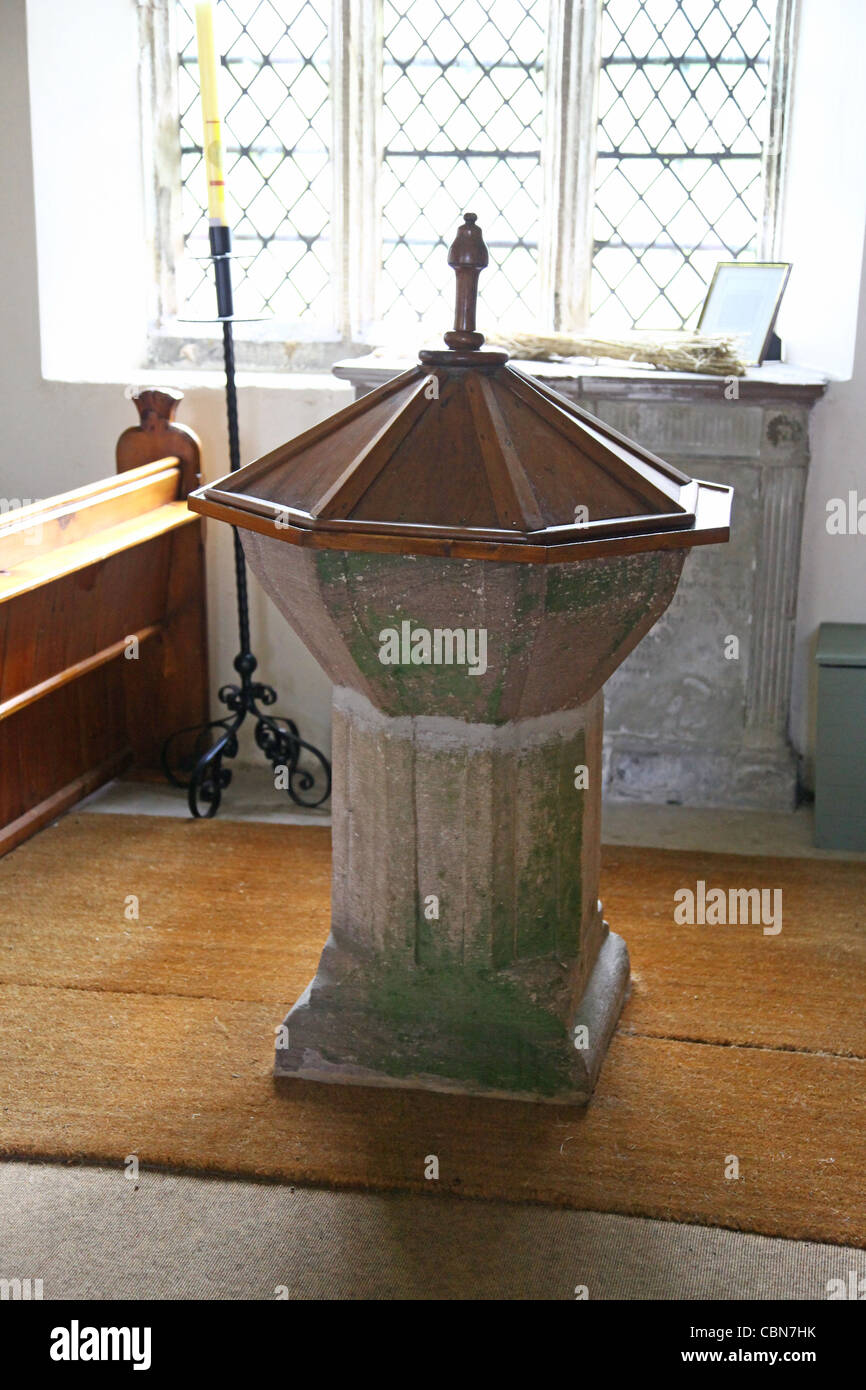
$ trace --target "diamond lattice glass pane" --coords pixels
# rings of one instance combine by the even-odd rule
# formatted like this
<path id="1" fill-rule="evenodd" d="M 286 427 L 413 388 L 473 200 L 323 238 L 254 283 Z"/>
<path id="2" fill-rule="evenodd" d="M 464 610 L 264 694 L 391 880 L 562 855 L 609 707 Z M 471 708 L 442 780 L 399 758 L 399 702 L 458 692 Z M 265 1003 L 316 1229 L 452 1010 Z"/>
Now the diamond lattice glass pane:
<path id="1" fill-rule="evenodd" d="M 327 7 L 303 0 L 217 0 L 216 36 L 222 59 L 221 91 L 228 213 L 236 256 L 234 279 L 237 312 L 270 313 L 276 320 L 331 329 L 335 321 L 330 230 L 332 190 L 331 145 L 331 45 Z M 188 314 L 204 317 L 214 314 L 214 297 L 206 262 L 208 230 L 193 0 L 177 0 L 183 234 L 186 254 L 179 271 L 179 294 Z"/>
<path id="2" fill-rule="evenodd" d="M 442 253 L 465 210 L 477 214 L 491 255 L 483 283 L 485 315 L 489 325 L 538 311 L 537 259 L 539 210 L 541 205 L 541 149 L 547 0 L 392 0 L 384 0 L 383 315 L 390 326 L 409 326 L 421 320 L 440 333 L 451 321 L 453 291 L 442 271 Z"/>
<path id="3" fill-rule="evenodd" d="M 593 267 L 591 299 L 593 318 L 609 330 L 683 328 L 699 308 L 716 260 L 755 258 L 762 196 L 761 167 L 766 125 L 766 98 L 775 0 L 603 0 Z"/>

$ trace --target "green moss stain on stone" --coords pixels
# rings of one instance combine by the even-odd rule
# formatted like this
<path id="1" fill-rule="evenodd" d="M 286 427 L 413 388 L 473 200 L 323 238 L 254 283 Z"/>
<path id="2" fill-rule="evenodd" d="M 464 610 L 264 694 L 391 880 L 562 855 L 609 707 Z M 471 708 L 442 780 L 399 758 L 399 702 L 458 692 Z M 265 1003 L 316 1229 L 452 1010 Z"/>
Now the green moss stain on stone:
<path id="1" fill-rule="evenodd" d="M 505 623 L 502 629 L 496 628 L 488 632 L 488 654 L 489 670 L 495 671 L 495 680 L 489 688 L 485 705 L 479 716 L 486 722 L 497 724 L 506 722 L 508 716 L 503 711 L 503 703 L 510 677 L 520 679 L 525 670 L 526 662 L 531 659 L 531 651 L 536 635 L 536 621 L 533 607 L 524 619 L 515 624 Z"/>
<path id="2" fill-rule="evenodd" d="M 565 1026 L 544 1008 L 534 1004 L 510 978 L 492 971 L 467 970 L 456 965 L 433 968 L 379 970 L 370 981 L 366 1006 L 383 1024 L 382 1034 L 392 1039 L 379 1056 L 364 1055 L 363 1064 L 393 1076 L 436 1075 L 496 1088 L 552 1095 L 563 1086 L 569 1058 L 569 1040 Z"/>
<path id="3" fill-rule="evenodd" d="M 516 866 L 517 924 L 517 954 L 519 959 L 548 954 L 568 946 L 570 955 L 577 955 L 583 900 L 581 855 L 582 843 L 583 792 L 574 787 L 574 766 L 585 763 L 585 735 L 581 732 L 574 738 L 533 753 L 525 773 L 533 789 L 524 802 L 532 807 L 524 835 L 530 851 Z"/>
<path id="4" fill-rule="evenodd" d="M 379 657 L 381 646 L 378 634 L 387 628 L 397 627 L 398 632 L 403 615 L 391 613 L 374 613 L 369 609 L 364 612 L 363 621 L 355 615 L 353 632 L 348 644 L 350 652 L 360 671 L 372 682 L 381 682 L 385 672 L 400 693 L 400 713 L 410 713 L 414 711 L 402 709 L 403 697 L 407 692 L 406 677 L 413 668 L 400 665 L 384 666 Z"/>
<path id="5" fill-rule="evenodd" d="M 583 878 L 582 856 L 584 816 L 587 791 L 575 787 L 575 767 L 586 765 L 586 737 L 581 731 L 563 744 L 550 771 L 551 782 L 555 784 L 558 809 L 557 832 L 557 857 L 553 879 L 548 889 L 553 930 L 551 948 L 562 961 L 579 956 L 581 928 L 586 894 Z M 597 768 L 590 768 L 590 778 L 601 774 Z"/>
<path id="6" fill-rule="evenodd" d="M 521 564 L 516 567 L 518 572 L 514 611 L 516 620 L 528 620 L 542 612 L 544 607 L 544 576 L 537 573 L 533 566 Z"/>
<path id="7" fill-rule="evenodd" d="M 429 920 L 419 910 L 416 943 L 416 962 L 427 966 L 453 961 L 501 968 L 516 960 L 555 954 L 565 961 L 578 955 L 585 894 L 582 878 L 582 834 L 586 792 L 574 786 L 575 767 L 586 762 L 586 737 L 582 730 L 568 738 L 527 752 L 516 768 L 509 758 L 501 760 L 515 808 L 514 818 L 499 819 L 499 806 L 492 807 L 494 841 L 488 853 L 477 858 L 453 852 L 453 846 L 461 842 L 454 829 L 466 823 L 466 843 L 475 842 L 474 826 L 465 819 L 472 814 L 472 799 L 466 799 L 465 769 L 455 766 L 452 752 L 426 750 L 417 768 L 418 780 L 437 807 L 448 849 L 428 850 L 422 893 L 436 893 L 439 899 L 439 919 Z M 477 774 L 495 802 L 502 794 L 500 782 L 486 768 Z M 449 902 L 459 903 L 467 917 L 458 924 L 449 919 Z M 473 777 L 472 759 L 467 776 Z"/>
<path id="8" fill-rule="evenodd" d="M 550 953 L 553 947 L 556 921 L 556 882 L 558 866 L 560 829 L 558 783 L 554 746 L 535 750 L 521 758 L 517 792 L 523 804 L 519 819 L 526 822 L 515 846 L 516 950 L 518 959 Z M 522 796 L 520 785 L 524 783 L 528 784 Z"/>
<path id="9" fill-rule="evenodd" d="M 633 645 L 630 640 L 635 630 L 643 624 L 660 595 L 671 596 L 681 563 L 679 552 L 650 552 L 643 554 L 553 567 L 548 580 L 546 606 L 546 614 L 573 617 L 578 624 L 591 622 L 596 633 L 603 633 L 604 647 L 610 655 Z"/>
<path id="10" fill-rule="evenodd" d="M 588 767 L 590 787 L 586 789 L 575 787 L 575 767 L 587 766 L 586 737 L 582 730 L 570 741 L 559 765 L 560 803 L 565 809 L 558 887 L 558 902 L 556 918 L 556 935 L 554 948 L 559 959 L 570 960 L 580 956 L 582 927 L 588 891 L 583 878 L 583 844 L 587 797 L 595 794 L 591 779 L 602 776 L 600 766 Z M 597 890 L 593 885 L 592 895 L 594 900 Z"/>
<path id="11" fill-rule="evenodd" d="M 495 723 L 505 722 L 502 713 L 502 703 L 505 687 L 506 670 L 503 666 L 498 672 L 493 685 L 489 692 L 483 714 L 484 722 Z"/>
<path id="12" fill-rule="evenodd" d="M 560 564 L 551 566 L 546 589 L 545 611 L 550 614 L 563 612 L 578 615 L 608 601 L 621 593 L 617 567 L 603 560 L 572 565 Z"/>
<path id="13" fill-rule="evenodd" d="M 336 582 L 340 582 L 344 576 L 344 553 L 339 551 L 323 550 L 316 550 L 314 554 L 316 571 L 321 584 L 329 587 Z"/>
<path id="14" fill-rule="evenodd" d="M 362 674 L 380 689 L 387 683 L 389 712 L 399 715 L 420 715 L 434 713 L 494 723 L 503 722 L 502 707 L 507 675 L 510 665 L 524 650 L 529 635 L 521 631 L 500 639 L 500 632 L 487 631 L 487 669 L 481 674 L 474 674 L 468 662 L 461 663 L 383 664 L 380 659 L 381 643 L 380 634 L 388 628 L 401 634 L 403 622 L 408 621 L 413 629 L 426 627 L 432 636 L 436 629 L 427 625 L 422 615 L 400 608 L 386 612 L 368 605 L 362 612 L 354 611 L 350 619 L 352 626 L 347 644 L 351 655 Z"/>
<path id="15" fill-rule="evenodd" d="M 349 552 L 317 552 L 317 570 L 324 597 L 360 673 L 381 693 L 382 705 L 390 714 L 410 716 L 433 713 L 495 724 L 505 722 L 503 706 L 512 676 L 518 679 L 534 638 L 543 602 L 543 577 L 531 574 L 527 566 L 508 566 L 505 584 L 499 567 L 454 561 Z M 403 621 L 434 634 L 437 629 L 486 631 L 486 671 L 475 674 L 468 663 L 382 664 L 380 633 L 388 628 L 400 632 Z M 502 609 L 477 595 L 478 585 L 485 585 L 488 570 L 496 574 L 495 592 L 503 597 Z M 439 584 L 455 586 L 453 612 L 437 592 Z"/>
<path id="16" fill-rule="evenodd" d="M 393 567 L 394 557 L 373 552 L 329 550 L 316 550 L 316 567 L 319 578 L 323 585 L 334 586 L 379 579 Z"/>
<path id="17" fill-rule="evenodd" d="M 577 614 L 619 604 L 627 604 L 632 611 L 636 605 L 642 611 L 658 588 L 664 555 L 658 551 L 645 554 L 552 566 L 548 579 L 545 609 L 547 613 L 566 612 Z"/>

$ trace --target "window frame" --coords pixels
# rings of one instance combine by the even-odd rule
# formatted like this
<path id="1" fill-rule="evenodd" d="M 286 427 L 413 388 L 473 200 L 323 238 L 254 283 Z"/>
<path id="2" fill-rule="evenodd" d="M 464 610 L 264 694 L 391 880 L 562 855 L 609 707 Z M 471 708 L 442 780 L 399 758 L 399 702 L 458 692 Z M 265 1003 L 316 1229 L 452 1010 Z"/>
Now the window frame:
<path id="1" fill-rule="evenodd" d="M 321 336 L 302 334 L 287 344 L 284 323 L 251 331 L 238 323 L 236 333 L 238 366 L 252 371 L 325 371 L 340 357 L 367 351 L 377 315 L 381 246 L 381 136 L 383 0 L 330 0 L 333 77 L 332 103 L 334 292 L 335 320 Z M 539 219 L 540 321 L 556 332 L 582 333 L 588 324 L 591 282 L 602 0 L 549 0 L 542 150 L 542 203 Z M 183 252 L 180 215 L 181 194 L 175 0 L 139 0 L 140 74 L 146 215 L 153 229 L 155 312 L 148 343 L 151 366 L 220 365 L 221 342 L 209 326 L 184 323 L 178 317 L 176 266 Z M 798 0 L 778 0 L 767 94 L 769 121 L 762 161 L 763 215 L 758 230 L 758 258 L 777 260 L 795 45 Z"/>

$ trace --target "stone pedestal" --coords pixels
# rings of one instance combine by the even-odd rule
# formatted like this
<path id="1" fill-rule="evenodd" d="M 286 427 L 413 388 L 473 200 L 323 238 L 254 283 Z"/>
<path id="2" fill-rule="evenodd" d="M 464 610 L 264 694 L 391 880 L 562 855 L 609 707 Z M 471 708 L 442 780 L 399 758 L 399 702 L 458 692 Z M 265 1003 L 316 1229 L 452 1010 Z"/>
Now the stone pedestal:
<path id="1" fill-rule="evenodd" d="M 495 725 L 442 717 L 384 716 L 363 696 L 341 688 L 335 693 L 332 931 L 315 980 L 289 1014 L 275 1070 L 318 1079 L 471 1091 L 539 1099 L 579 1101 L 589 1096 L 628 986 L 628 955 L 621 938 L 608 933 L 598 903 L 602 692 L 579 709 Z"/>

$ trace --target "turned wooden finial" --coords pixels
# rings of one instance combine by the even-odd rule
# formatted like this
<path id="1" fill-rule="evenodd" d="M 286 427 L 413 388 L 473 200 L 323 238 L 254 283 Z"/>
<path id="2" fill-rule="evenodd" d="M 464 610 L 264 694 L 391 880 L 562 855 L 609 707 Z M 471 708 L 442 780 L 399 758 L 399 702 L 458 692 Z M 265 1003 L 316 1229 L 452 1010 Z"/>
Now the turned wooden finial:
<path id="1" fill-rule="evenodd" d="M 489 255 L 474 213 L 464 213 L 464 219 L 449 250 L 448 263 L 456 272 L 456 293 L 454 330 L 444 334 L 444 339 L 450 348 L 476 351 L 484 344 L 484 336 L 475 330 L 479 272 L 489 264 Z"/>
<path id="2" fill-rule="evenodd" d="M 116 450 L 117 471 L 122 472 L 165 457 L 177 457 L 181 464 L 181 496 L 185 496 L 200 483 L 200 442 L 193 430 L 173 420 L 184 393 L 170 388 L 142 387 L 129 390 L 127 394 L 137 409 L 140 423 L 125 430 L 118 439 Z"/>
<path id="3" fill-rule="evenodd" d="M 485 341 L 484 335 L 475 330 L 479 274 L 489 264 L 489 254 L 474 213 L 466 213 L 448 253 L 448 263 L 456 273 L 455 327 L 443 335 L 448 350 L 423 348 L 419 354 L 419 360 L 426 365 L 445 367 L 448 371 L 469 368 L 475 370 L 492 371 L 508 360 L 508 353 L 499 348 L 490 348 L 480 351 Z"/>
<path id="4" fill-rule="evenodd" d="M 168 388 L 159 388 L 144 387 L 131 389 L 128 395 L 137 408 L 142 429 L 153 431 L 163 430 L 169 423 L 173 422 L 178 405 L 183 398 L 182 392 Z"/>

